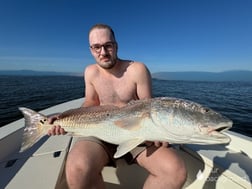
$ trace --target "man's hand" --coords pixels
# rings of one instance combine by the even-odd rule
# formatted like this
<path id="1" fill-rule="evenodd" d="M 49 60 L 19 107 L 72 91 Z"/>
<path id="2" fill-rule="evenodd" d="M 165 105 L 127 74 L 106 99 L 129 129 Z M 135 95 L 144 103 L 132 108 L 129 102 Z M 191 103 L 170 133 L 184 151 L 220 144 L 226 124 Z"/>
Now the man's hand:
<path id="1" fill-rule="evenodd" d="M 167 142 L 155 141 L 154 144 L 156 147 L 162 147 L 160 146 L 164 147 L 168 147 L 169 145 L 169 143 Z"/>
<path id="2" fill-rule="evenodd" d="M 48 129 L 48 134 L 49 136 L 56 135 L 62 135 L 68 133 L 59 125 L 53 125 L 51 129 L 49 131 Z M 50 124 L 53 124 L 54 121 L 58 119 L 58 116 L 56 115 L 51 117 L 50 116 L 49 120 L 48 120 Z"/>
<path id="3" fill-rule="evenodd" d="M 63 135 L 67 133 L 60 125 L 56 125 L 52 126 L 52 127 L 49 131 L 48 129 L 48 134 L 49 136 L 56 135 Z"/>
<path id="4" fill-rule="evenodd" d="M 160 146 L 164 147 L 168 147 L 169 145 L 169 143 L 167 142 L 158 141 L 150 142 L 152 141 L 147 141 L 145 142 L 147 146 L 152 146 L 153 144 L 157 147 L 162 147 Z"/>

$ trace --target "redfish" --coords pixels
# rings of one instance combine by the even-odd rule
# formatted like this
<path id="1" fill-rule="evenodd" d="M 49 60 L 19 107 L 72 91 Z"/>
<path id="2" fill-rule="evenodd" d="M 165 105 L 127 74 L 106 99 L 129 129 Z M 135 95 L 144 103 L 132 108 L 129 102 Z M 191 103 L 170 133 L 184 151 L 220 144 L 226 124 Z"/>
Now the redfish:
<path id="1" fill-rule="evenodd" d="M 119 145 L 113 157 L 118 158 L 130 151 L 140 144 L 146 141 L 165 141 L 174 144 L 192 143 L 193 144 L 225 144 L 230 142 L 230 138 L 222 132 L 229 129 L 233 124 L 231 120 L 217 112 L 209 108 L 188 100 L 168 97 L 161 97 L 157 98 L 133 101 L 122 107 L 107 106 L 87 107 L 82 107 L 66 111 L 60 114 L 54 124 L 60 125 L 68 132 L 74 135 L 87 136 L 93 136 L 109 143 Z M 25 116 L 25 127 L 22 147 L 21 152 L 30 147 L 46 134 L 52 126 L 48 121 L 48 117 L 27 108 L 19 108 Z"/>

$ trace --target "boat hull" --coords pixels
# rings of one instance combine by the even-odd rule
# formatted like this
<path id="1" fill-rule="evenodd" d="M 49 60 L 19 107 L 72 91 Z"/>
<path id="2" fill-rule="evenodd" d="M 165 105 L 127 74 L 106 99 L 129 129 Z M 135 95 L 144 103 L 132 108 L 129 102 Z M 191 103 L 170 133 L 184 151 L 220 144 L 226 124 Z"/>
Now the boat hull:
<path id="1" fill-rule="evenodd" d="M 69 135 L 48 137 L 41 139 L 36 145 L 26 152 L 22 153 L 18 153 L 21 143 L 24 124 L 24 120 L 22 119 L 0 128 L 0 188 L 47 188 L 58 188 L 60 189 L 67 188 L 64 172 L 65 161 L 69 151 L 74 144 L 77 138 Z M 241 188 L 251 189 L 252 171 L 252 148 L 251 150 L 252 138 L 240 134 L 229 131 L 226 133 L 231 137 L 232 141 L 228 146 L 218 145 L 179 145 L 173 146 L 184 160 L 186 164 L 188 175 L 184 188 L 188 189 L 201 188 L 215 188 L 219 189 L 224 188 Z M 102 172 L 105 183 L 108 189 L 115 189 L 142 188 L 143 184 L 148 175 L 144 169 L 135 164 L 131 165 L 127 165 L 125 161 L 119 160 L 116 168 L 107 166 L 103 170 Z M 40 112 L 47 115 L 64 111 L 68 109 L 78 107 L 82 104 L 84 99 L 78 99 L 51 107 Z"/>

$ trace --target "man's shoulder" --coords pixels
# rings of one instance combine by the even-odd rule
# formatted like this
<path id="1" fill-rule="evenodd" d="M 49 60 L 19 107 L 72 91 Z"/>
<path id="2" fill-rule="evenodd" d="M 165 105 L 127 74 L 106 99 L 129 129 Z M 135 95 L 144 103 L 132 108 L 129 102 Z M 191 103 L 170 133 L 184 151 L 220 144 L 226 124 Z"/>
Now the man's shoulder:
<path id="1" fill-rule="evenodd" d="M 93 75 L 96 75 L 98 73 L 98 69 L 96 64 L 92 64 L 88 65 L 85 69 L 85 76 L 87 77 L 88 76 L 89 77 Z"/>
<path id="2" fill-rule="evenodd" d="M 135 79 L 133 80 L 137 80 L 135 81 L 138 82 L 142 80 L 143 81 L 150 80 L 151 76 L 150 72 L 148 68 L 144 63 L 140 62 L 132 62 L 130 67 L 129 65 L 128 71 L 129 75 L 133 76 L 138 75 L 138 77 L 131 77 Z"/>
<path id="3" fill-rule="evenodd" d="M 134 72 L 138 72 L 136 73 L 143 72 L 148 72 L 148 68 L 147 67 L 143 62 L 134 61 L 130 62 L 130 64 L 129 69 L 133 71 Z"/>
<path id="4" fill-rule="evenodd" d="M 89 70 L 97 70 L 97 68 L 96 64 L 91 64 L 85 67 L 87 68 L 84 69 Z"/>

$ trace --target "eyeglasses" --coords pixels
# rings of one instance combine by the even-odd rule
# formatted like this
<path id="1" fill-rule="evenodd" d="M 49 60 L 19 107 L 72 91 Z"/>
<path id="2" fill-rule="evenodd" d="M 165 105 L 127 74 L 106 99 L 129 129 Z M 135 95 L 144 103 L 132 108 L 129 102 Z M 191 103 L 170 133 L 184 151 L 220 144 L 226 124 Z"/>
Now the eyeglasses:
<path id="1" fill-rule="evenodd" d="M 96 53 L 100 53 L 103 46 L 104 48 L 104 49 L 108 51 L 112 51 L 114 48 L 114 46 L 115 42 L 108 42 L 102 45 L 100 44 L 95 44 L 90 46 L 90 48 L 96 52 Z"/>

